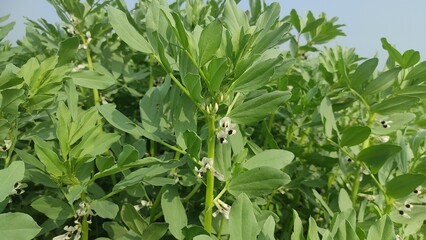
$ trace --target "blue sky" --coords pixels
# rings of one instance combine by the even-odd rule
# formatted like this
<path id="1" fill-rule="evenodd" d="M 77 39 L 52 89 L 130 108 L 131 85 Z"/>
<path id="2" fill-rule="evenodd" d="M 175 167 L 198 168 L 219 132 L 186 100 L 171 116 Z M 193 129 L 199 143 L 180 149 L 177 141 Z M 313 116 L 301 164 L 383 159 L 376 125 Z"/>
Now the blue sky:
<path id="1" fill-rule="evenodd" d="M 346 25 L 343 29 L 347 36 L 338 38 L 327 46 L 332 46 L 338 43 L 343 46 L 355 48 L 357 53 L 363 57 L 373 57 L 376 53 L 379 57 L 382 65 L 386 59 L 387 55 L 382 49 L 381 45 L 380 38 L 384 37 L 401 52 L 410 49 L 419 50 L 422 60 L 425 60 L 426 54 L 426 14 L 424 13 L 426 9 L 426 0 L 420 0 L 401 1 L 393 0 L 359 0 L 355 1 L 335 0 L 279 0 L 283 14 L 288 14 L 293 7 L 300 15 L 304 16 L 310 9 L 316 17 L 320 12 L 325 12 L 330 18 L 335 16 L 339 18 L 338 23 Z M 13 32 L 9 34 L 8 38 L 13 41 L 23 36 L 25 32 L 25 20 L 23 16 L 33 19 L 44 18 L 50 22 L 55 22 L 59 21 L 54 9 L 46 0 L 0 0 L 0 16 L 11 14 L 10 21 L 14 21 L 17 23 Z M 244 9 L 248 9 L 248 0 L 242 0 L 239 5 Z M 136 0 L 125 0 L 131 5 Z M 267 0 L 268 4 L 273 1 Z"/>

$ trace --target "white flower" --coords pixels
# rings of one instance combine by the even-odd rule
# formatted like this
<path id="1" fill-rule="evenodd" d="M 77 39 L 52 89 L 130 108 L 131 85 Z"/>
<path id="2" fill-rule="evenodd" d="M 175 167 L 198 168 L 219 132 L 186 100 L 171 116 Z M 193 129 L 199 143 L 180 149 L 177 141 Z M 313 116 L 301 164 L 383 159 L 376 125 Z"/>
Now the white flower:
<path id="1" fill-rule="evenodd" d="M 225 118 L 220 119 L 219 123 L 220 127 L 224 128 L 224 129 L 228 128 L 231 125 L 232 121 L 231 123 L 231 118 L 227 117 L 223 117 Z"/>
<path id="2" fill-rule="evenodd" d="M 288 85 L 287 88 L 288 91 L 292 91 L 293 87 L 292 85 Z"/>
<path id="3" fill-rule="evenodd" d="M 211 158 L 204 157 L 202 160 L 202 164 L 201 168 L 194 167 L 194 170 L 198 173 L 197 176 L 201 178 L 204 174 L 205 172 L 206 174 L 207 169 L 212 169 L 213 171 L 213 159 Z"/>
<path id="4" fill-rule="evenodd" d="M 69 237 L 68 233 L 64 233 L 66 234 L 59 235 L 53 238 L 52 240 L 66 240 L 70 239 L 70 235 Z"/>
<path id="5" fill-rule="evenodd" d="M 211 169 L 213 165 L 213 159 L 211 158 L 203 157 L 202 162 L 203 168 L 206 169 Z"/>
<path id="6" fill-rule="evenodd" d="M 385 143 L 389 141 L 390 137 L 386 135 L 387 136 L 379 136 L 379 141 L 383 143 Z"/>
<path id="7" fill-rule="evenodd" d="M 213 172 L 214 175 L 218 180 L 223 182 L 225 179 L 224 180 L 224 175 L 223 175 L 217 171 L 215 169 Z"/>
<path id="8" fill-rule="evenodd" d="M 7 139 L 4 140 L 4 145 L 0 147 L 0 152 L 3 152 L 9 150 L 12 144 L 12 141 Z"/>
<path id="9" fill-rule="evenodd" d="M 224 219 L 229 219 L 230 209 L 231 211 L 231 206 L 227 204 L 219 199 L 214 202 L 217 208 L 218 208 L 217 212 L 221 213 L 226 218 Z M 214 214 L 217 216 L 218 213 Z"/>
<path id="10" fill-rule="evenodd" d="M 228 133 L 226 131 L 222 130 L 217 133 L 217 138 L 221 144 L 226 144 L 228 142 L 227 139 Z"/>

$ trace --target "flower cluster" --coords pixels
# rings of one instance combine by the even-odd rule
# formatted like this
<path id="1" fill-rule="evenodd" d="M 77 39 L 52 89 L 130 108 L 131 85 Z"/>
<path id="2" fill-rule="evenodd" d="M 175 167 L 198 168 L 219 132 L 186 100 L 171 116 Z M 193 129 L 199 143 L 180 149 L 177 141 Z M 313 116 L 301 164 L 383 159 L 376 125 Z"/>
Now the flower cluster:
<path id="1" fill-rule="evenodd" d="M 221 181 L 224 181 L 224 176 L 220 173 L 216 171 L 213 167 L 213 159 L 211 158 L 204 157 L 202 160 L 202 164 L 201 168 L 194 167 L 195 171 L 196 173 L 197 171 L 197 175 L 200 179 L 207 171 L 207 169 L 210 169 L 216 178 Z"/>
<path id="2" fill-rule="evenodd" d="M 412 203 L 412 199 L 407 199 L 403 204 L 399 203 L 396 207 L 399 205 L 398 212 L 399 215 L 405 218 L 410 219 L 411 217 L 409 214 L 412 210 L 414 206 Z M 413 190 L 413 194 L 415 194 L 418 198 L 422 198 L 423 197 L 422 192 L 422 187 L 420 186 Z"/>
<path id="3" fill-rule="evenodd" d="M 148 208 L 152 206 L 152 202 L 151 201 L 141 200 L 140 199 L 140 204 L 136 205 L 134 205 L 135 210 L 138 211 L 143 208 L 146 207 Z"/>
<path id="4" fill-rule="evenodd" d="M 74 236 L 74 240 L 79 240 L 81 237 L 81 221 L 84 216 L 89 216 L 88 222 L 90 225 L 91 221 L 91 216 L 93 216 L 93 212 L 91 211 L 90 207 L 87 203 L 82 201 L 79 205 L 79 209 L 76 210 L 76 215 L 73 217 L 75 218 L 74 222 L 75 226 L 65 226 L 64 229 L 67 232 L 53 238 L 53 240 L 66 240 L 71 239 L 72 235 L 75 234 Z"/>
<path id="5" fill-rule="evenodd" d="M 232 124 L 231 118 L 227 117 L 223 117 L 225 118 L 220 119 L 219 123 L 220 127 L 220 131 L 217 133 L 217 137 L 218 139 L 221 144 L 225 144 L 229 141 L 227 141 L 227 137 L 236 134 L 236 129 L 237 125 L 233 123 Z"/>

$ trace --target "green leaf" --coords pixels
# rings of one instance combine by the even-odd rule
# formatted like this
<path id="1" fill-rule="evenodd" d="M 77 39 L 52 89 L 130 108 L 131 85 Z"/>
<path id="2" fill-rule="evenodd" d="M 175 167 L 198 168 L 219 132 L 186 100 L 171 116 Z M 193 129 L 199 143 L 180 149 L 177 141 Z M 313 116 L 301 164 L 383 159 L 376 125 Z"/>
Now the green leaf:
<path id="1" fill-rule="evenodd" d="M 192 157 L 194 157 L 198 160 L 201 150 L 202 143 L 201 139 L 195 132 L 191 131 L 185 131 L 183 135 L 185 141 L 185 145 L 187 146 L 186 152 Z"/>
<path id="2" fill-rule="evenodd" d="M 216 154 L 215 152 L 214 166 L 215 170 L 216 170 L 223 175 L 225 180 L 228 180 L 231 176 L 231 170 L 232 166 L 231 157 L 231 153 L 232 153 L 230 144 L 223 144 L 217 143 L 215 148 Z"/>
<path id="3" fill-rule="evenodd" d="M 176 27 L 178 35 L 178 38 L 184 49 L 188 49 L 188 45 L 189 46 L 187 33 L 180 18 L 177 13 L 173 12 L 171 12 L 171 14 L 175 22 Z"/>
<path id="4" fill-rule="evenodd" d="M 197 102 L 201 102 L 203 98 L 201 95 L 202 88 L 201 83 L 200 75 L 196 74 L 189 73 L 183 78 L 183 82 L 186 87 L 188 90 L 192 98 Z"/>
<path id="5" fill-rule="evenodd" d="M 285 173 L 277 169 L 269 167 L 258 167 L 239 174 L 231 179 L 228 190 L 232 195 L 237 196 L 241 193 L 245 193 L 250 197 L 265 195 L 271 193 L 275 189 L 285 185 L 290 182 L 290 177 Z"/>
<path id="6" fill-rule="evenodd" d="M 339 206 L 340 211 L 343 212 L 349 209 L 352 209 L 353 207 L 351 199 L 349 195 L 344 188 L 341 188 L 339 192 L 338 204 Z"/>
<path id="7" fill-rule="evenodd" d="M 258 154 L 257 154 L 246 161 L 243 165 L 246 168 L 250 170 L 251 169 L 264 166 L 280 169 L 284 168 L 286 166 L 291 163 L 291 162 L 294 158 L 294 154 L 291 152 L 285 150 L 275 149 L 269 149 L 271 150 L 266 150 Z"/>
<path id="8" fill-rule="evenodd" d="M 220 87 L 223 80 L 228 69 L 226 58 L 213 58 L 208 65 L 206 73 L 206 77 L 208 81 L 210 90 L 214 92 L 220 91 Z"/>
<path id="9" fill-rule="evenodd" d="M 70 37 L 61 42 L 60 43 L 58 53 L 57 52 L 58 57 L 58 61 L 57 65 L 58 67 L 70 62 L 76 58 L 76 54 L 79 46 L 79 38 L 77 37 Z"/>
<path id="10" fill-rule="evenodd" d="M 415 97 L 419 98 L 422 100 L 426 99 L 426 86 L 417 85 L 415 86 L 410 86 L 406 87 L 398 92 L 397 94 L 400 95 Z"/>
<path id="11" fill-rule="evenodd" d="M 70 218 L 74 215 L 74 213 L 70 205 L 63 201 L 57 198 L 55 198 L 48 196 L 43 196 L 32 202 L 31 207 L 40 212 L 44 214 L 49 218 L 55 220 L 64 220 Z"/>
<path id="12" fill-rule="evenodd" d="M 291 93 L 287 91 L 272 91 L 274 92 L 267 93 L 257 97 L 249 100 L 237 106 L 232 109 L 229 115 L 233 122 L 241 124 L 245 124 L 252 123 L 256 122 L 264 118 L 268 115 L 274 112 L 287 100 L 291 97 Z"/>
<path id="13" fill-rule="evenodd" d="M 108 11 L 108 15 L 109 21 L 119 37 L 125 42 L 132 48 L 138 51 L 148 54 L 153 52 L 151 45 L 147 41 L 130 23 L 125 13 L 119 10 L 109 6 Z"/>
<path id="14" fill-rule="evenodd" d="M 420 53 L 417 51 L 410 49 L 412 50 L 407 50 L 402 56 L 402 60 L 401 67 L 405 69 L 414 66 L 418 61 L 419 63 L 420 57 Z"/>
<path id="15" fill-rule="evenodd" d="M 376 58 L 372 58 L 365 61 L 357 67 L 357 68 L 354 73 L 350 76 L 350 81 L 351 79 L 350 85 L 356 90 L 362 89 L 361 88 L 362 84 L 366 82 L 372 77 L 373 73 L 376 68 L 378 64 L 378 59 Z"/>
<path id="16" fill-rule="evenodd" d="M 132 163 L 139 159 L 139 153 L 136 149 L 136 148 L 130 145 L 126 144 L 125 146 L 124 144 L 123 150 L 118 157 L 118 159 L 117 163 L 118 167 L 122 167 L 124 166 Z"/>
<path id="17" fill-rule="evenodd" d="M 316 29 L 317 28 L 326 20 L 324 18 L 320 18 L 318 19 L 317 19 L 309 23 L 304 27 L 300 33 L 306 33 Z"/>
<path id="18" fill-rule="evenodd" d="M 6 197 L 10 195 L 11 194 L 15 184 L 20 181 L 24 178 L 25 168 L 24 162 L 20 161 L 14 161 L 6 168 L 0 170 L 0 177 L 1 181 L 0 186 L 0 202 L 1 202 L 6 199 Z"/>
<path id="19" fill-rule="evenodd" d="M 145 94 L 139 103 L 140 115 L 141 115 L 142 125 L 147 131 L 152 132 L 156 132 L 160 128 L 159 124 L 163 115 L 163 102 L 159 88 L 150 88 Z"/>
<path id="20" fill-rule="evenodd" d="M 268 59 L 264 61 L 260 61 L 254 64 L 233 82 L 228 90 L 229 91 L 249 92 L 257 89 L 264 86 L 269 82 L 275 71 L 275 67 L 281 64 L 283 60 L 281 56 L 280 57 Z"/>
<path id="21" fill-rule="evenodd" d="M 15 26 L 15 22 L 11 22 L 3 26 L 0 26 L 0 41 L 2 41 L 13 28 Z"/>
<path id="22" fill-rule="evenodd" d="M 119 210 L 119 209 L 118 205 L 112 202 L 105 200 L 95 200 L 90 203 L 90 205 L 91 209 L 95 211 L 97 215 L 101 217 L 102 218 L 114 219 L 116 216 Z"/>
<path id="23" fill-rule="evenodd" d="M 373 173 L 377 173 L 378 171 L 387 160 L 388 159 L 401 151 L 401 147 L 399 146 L 388 144 L 380 144 L 382 145 L 377 145 L 371 146 L 362 150 L 358 155 L 357 159 L 364 162 L 370 169 Z"/>
<path id="24" fill-rule="evenodd" d="M 371 128 L 364 126 L 355 126 L 353 127 L 349 127 L 345 129 L 342 133 L 342 135 L 340 143 L 341 146 L 352 146 L 357 145 L 367 140 L 371 132 Z"/>
<path id="25" fill-rule="evenodd" d="M 75 84 L 83 87 L 95 89 L 105 89 L 115 84 L 117 82 L 112 77 L 108 75 L 104 75 L 97 72 L 85 70 L 81 71 L 75 72 L 70 73 L 70 76 Z"/>
<path id="26" fill-rule="evenodd" d="M 16 66 L 11 63 L 10 63 L 6 65 L 6 66 L 2 71 L 0 75 L 0 90 L 5 89 L 16 86 L 23 82 L 23 79 L 17 75 L 17 74 L 19 70 Z M 1 102 L 0 105 L 1 107 Z"/>
<path id="27" fill-rule="evenodd" d="M 201 33 L 200 39 L 198 44 L 199 54 L 199 60 L 200 66 L 203 66 L 210 60 L 214 57 L 216 52 L 219 48 L 221 43 L 222 35 L 222 31 L 223 27 L 219 20 L 214 20 L 205 27 Z"/>
<path id="28" fill-rule="evenodd" d="M 143 236 L 142 234 L 142 239 L 156 240 L 160 240 L 166 233 L 168 229 L 168 225 L 167 223 L 153 222 L 155 223 L 151 223 L 144 231 Z"/>
<path id="29" fill-rule="evenodd" d="M 395 96 L 397 97 L 393 97 L 386 99 L 379 103 L 372 106 L 371 110 L 377 113 L 384 115 L 388 115 L 393 113 L 397 113 L 409 111 L 411 107 L 415 105 L 419 102 L 419 98 L 415 97 L 405 96 Z"/>
<path id="30" fill-rule="evenodd" d="M 363 94 L 373 94 L 378 93 L 392 86 L 392 85 L 395 81 L 401 69 L 399 68 L 394 68 L 382 73 L 378 77 L 374 79 L 369 83 L 367 85 Z"/>
<path id="31" fill-rule="evenodd" d="M 160 61 L 164 69 L 167 73 L 171 73 L 173 70 L 171 66 L 169 61 L 169 57 L 167 53 L 166 52 L 166 48 L 163 44 L 157 32 L 153 32 L 152 34 L 155 38 L 156 43 L 157 47 L 158 54 L 160 59 Z"/>
<path id="32" fill-rule="evenodd" d="M 63 175 L 66 172 L 65 167 L 61 161 L 59 159 L 58 155 L 52 150 L 52 146 L 50 146 L 47 142 L 43 141 L 40 137 L 36 136 L 31 137 L 35 143 L 35 151 L 38 158 L 45 166 L 47 172 L 51 175 L 55 177 L 59 177 Z"/>
<path id="33" fill-rule="evenodd" d="M 331 138 L 332 136 L 332 130 L 338 131 L 335 118 L 334 113 L 330 99 L 328 97 L 324 97 L 320 105 L 319 111 L 321 115 L 321 119 L 323 123 L 324 130 L 327 137 Z"/>
<path id="34" fill-rule="evenodd" d="M 302 222 L 296 210 L 293 209 L 293 232 L 291 235 L 291 240 L 303 240 L 305 239 L 303 233 L 303 227 Z"/>
<path id="35" fill-rule="evenodd" d="M 132 121 L 119 111 L 114 108 L 112 104 L 106 104 L 98 107 L 98 110 L 107 121 L 116 128 L 120 130 L 128 133 L 136 137 L 146 136 L 149 139 L 156 141 L 161 141 L 161 139 L 153 134 L 148 132 L 144 129 L 140 127 Z"/>
<path id="36" fill-rule="evenodd" d="M 316 223 L 314 219 L 315 218 L 309 217 L 309 226 L 308 231 L 307 240 L 320 240 L 318 233 L 318 228 Z M 325 237 L 324 239 L 326 239 Z M 324 238 L 324 235 L 323 236 Z"/>
<path id="37" fill-rule="evenodd" d="M 45 170 L 45 166 L 34 156 L 30 154 L 26 151 L 18 149 L 15 148 L 14 150 L 18 155 L 21 160 L 27 164 L 31 165 L 41 170 Z"/>
<path id="38" fill-rule="evenodd" d="M 15 213 L 6 213 L 0 214 L 0 234 L 1 238 L 5 239 L 22 240 L 26 240 L 35 238 L 41 229 L 37 224 L 32 218 L 32 217 L 26 214 L 17 212 Z"/>
<path id="39" fill-rule="evenodd" d="M 230 239 L 237 240 L 255 240 L 257 233 L 257 221 L 254 212 L 252 204 L 250 200 L 246 194 L 240 193 L 237 198 L 232 205 L 229 217 L 229 223 Z"/>
<path id="40" fill-rule="evenodd" d="M 410 71 L 405 78 L 407 80 L 426 80 L 426 61 L 425 61 L 418 64 L 410 70 Z"/>
<path id="41" fill-rule="evenodd" d="M 423 184 L 426 180 L 426 175 L 420 174 L 405 174 L 397 176 L 388 182 L 386 184 L 386 193 L 390 196 L 397 199 L 402 198 L 409 195 L 411 193 L 419 186 Z"/>
<path id="42" fill-rule="evenodd" d="M 175 238 L 180 239 L 184 239 L 185 237 L 183 234 L 182 230 L 188 223 L 187 216 L 183 205 L 178 194 L 177 186 L 167 185 L 166 184 L 164 193 L 161 198 L 161 206 L 164 214 L 165 222 L 169 224 L 169 230 Z"/>
<path id="43" fill-rule="evenodd" d="M 299 17 L 295 9 L 292 9 L 290 13 L 290 18 L 291 22 L 298 32 L 300 33 L 301 29 L 301 26 Z"/>
<path id="44" fill-rule="evenodd" d="M 388 215 L 384 215 L 369 228 L 368 233 L 366 240 L 389 239 L 395 239 L 394 225 Z"/>
<path id="45" fill-rule="evenodd" d="M 142 217 L 136 210 L 133 205 L 127 203 L 122 206 L 120 213 L 120 215 L 122 220 L 128 228 L 132 230 L 136 233 L 140 235 L 144 235 L 143 234 L 148 225 L 147 221 L 144 219 Z"/>
<path id="46" fill-rule="evenodd" d="M 275 227 L 275 221 L 273 217 L 274 216 L 269 216 L 265 222 L 264 223 L 261 231 L 257 239 L 260 240 L 273 240 L 275 239 L 274 235 Z"/>
<path id="47" fill-rule="evenodd" d="M 70 136 L 69 130 L 71 122 L 71 114 L 69 110 L 63 101 L 59 101 L 58 106 L 57 112 L 56 114 L 58 119 L 56 131 L 57 138 L 58 138 L 62 156 L 68 156 L 71 144 L 69 142 Z"/>
<path id="48" fill-rule="evenodd" d="M 393 47 L 388 43 L 386 38 L 381 38 L 382 45 L 383 49 L 387 50 L 387 51 L 389 55 L 393 60 L 401 65 L 402 65 L 403 61 L 402 55 Z"/>

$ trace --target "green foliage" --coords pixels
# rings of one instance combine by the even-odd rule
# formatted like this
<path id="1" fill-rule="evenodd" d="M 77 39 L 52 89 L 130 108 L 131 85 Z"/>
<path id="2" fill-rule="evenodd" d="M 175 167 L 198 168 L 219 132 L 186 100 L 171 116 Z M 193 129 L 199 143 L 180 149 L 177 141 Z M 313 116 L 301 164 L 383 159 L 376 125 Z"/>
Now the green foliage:
<path id="1" fill-rule="evenodd" d="M 420 62 L 420 53 L 411 49 L 401 53 L 384 38 L 380 41 L 390 57 L 382 70 L 378 59 L 359 57 L 353 48 L 320 46 L 344 34 L 335 17 L 330 19 L 323 13 L 315 17 L 311 11 L 302 17 L 293 9 L 288 16 L 282 16 L 279 3 L 267 4 L 259 0 L 250 0 L 250 10 L 242 11 L 234 0 L 208 1 L 140 1 L 129 11 L 122 1 L 73 1 L 49 0 L 63 22 L 55 25 L 43 20 L 28 20 L 27 35 L 13 45 L 5 38 L 15 24 L 7 22 L 8 16 L 0 17 L 0 152 L 1 165 L 0 204 L 1 237 L 9 239 L 264 239 L 403 239 L 423 239 L 426 216 L 423 188 L 426 178 L 426 152 L 424 107 L 426 92 L 426 62 Z"/>

